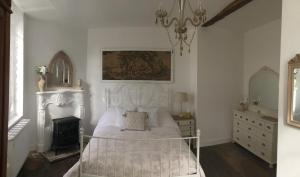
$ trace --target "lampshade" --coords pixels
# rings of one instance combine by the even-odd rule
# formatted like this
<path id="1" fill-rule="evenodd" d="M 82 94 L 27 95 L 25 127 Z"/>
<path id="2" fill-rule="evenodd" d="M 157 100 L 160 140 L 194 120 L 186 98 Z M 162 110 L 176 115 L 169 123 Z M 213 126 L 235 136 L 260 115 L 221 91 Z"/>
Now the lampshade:
<path id="1" fill-rule="evenodd" d="M 187 102 L 188 100 L 188 94 L 184 92 L 176 92 L 175 98 L 177 102 L 184 103 L 182 102 Z"/>

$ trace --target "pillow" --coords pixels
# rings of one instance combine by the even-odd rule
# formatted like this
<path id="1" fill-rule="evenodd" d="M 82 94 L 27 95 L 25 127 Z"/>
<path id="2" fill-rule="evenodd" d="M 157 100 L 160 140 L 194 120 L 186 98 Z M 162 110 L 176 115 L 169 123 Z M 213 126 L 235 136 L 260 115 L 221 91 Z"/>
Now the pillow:
<path id="1" fill-rule="evenodd" d="M 146 112 L 148 114 L 149 122 L 149 126 L 152 127 L 158 127 L 158 111 L 159 109 L 155 107 L 138 107 L 138 112 Z"/>
<path id="2" fill-rule="evenodd" d="M 97 126 L 101 127 L 110 126 L 117 126 L 117 109 L 113 108 L 110 108 L 103 114 L 98 122 Z"/>
<path id="3" fill-rule="evenodd" d="M 116 117 L 117 115 L 116 120 L 116 126 L 121 127 L 125 126 L 122 124 L 124 123 L 123 120 L 123 115 L 128 111 L 132 112 L 136 112 L 136 108 L 134 107 L 130 107 L 126 108 L 122 107 L 115 107 L 116 111 Z"/>
<path id="4" fill-rule="evenodd" d="M 124 122 L 122 131 L 123 130 L 131 130 L 144 131 L 146 126 L 147 113 L 145 112 L 131 112 L 127 111 L 123 116 L 123 120 Z"/>

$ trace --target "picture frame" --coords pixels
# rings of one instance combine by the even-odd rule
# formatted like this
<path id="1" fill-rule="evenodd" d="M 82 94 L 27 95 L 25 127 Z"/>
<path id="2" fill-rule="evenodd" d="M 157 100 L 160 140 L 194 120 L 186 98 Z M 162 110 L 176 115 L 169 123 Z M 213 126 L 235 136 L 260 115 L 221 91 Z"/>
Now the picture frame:
<path id="1" fill-rule="evenodd" d="M 102 82 L 115 83 L 165 83 L 163 84 L 173 83 L 174 79 L 174 53 L 172 49 L 168 48 L 163 48 L 155 49 L 151 48 L 146 49 L 142 48 L 116 48 L 112 49 L 108 48 L 102 48 L 101 51 L 100 63 L 101 79 Z"/>

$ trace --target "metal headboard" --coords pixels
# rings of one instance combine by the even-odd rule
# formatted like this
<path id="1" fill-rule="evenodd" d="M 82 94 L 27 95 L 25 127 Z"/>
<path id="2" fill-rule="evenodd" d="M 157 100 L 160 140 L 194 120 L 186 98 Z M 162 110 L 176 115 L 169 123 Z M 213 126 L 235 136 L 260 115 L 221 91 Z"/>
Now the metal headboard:
<path id="1" fill-rule="evenodd" d="M 109 86 L 105 88 L 106 108 L 107 109 L 111 107 L 117 106 L 121 106 L 125 107 L 129 106 L 138 107 L 140 106 L 145 107 L 162 107 L 168 109 L 166 110 L 171 110 L 171 94 L 170 90 L 169 85 L 159 84 L 121 84 L 123 85 L 119 85 Z"/>

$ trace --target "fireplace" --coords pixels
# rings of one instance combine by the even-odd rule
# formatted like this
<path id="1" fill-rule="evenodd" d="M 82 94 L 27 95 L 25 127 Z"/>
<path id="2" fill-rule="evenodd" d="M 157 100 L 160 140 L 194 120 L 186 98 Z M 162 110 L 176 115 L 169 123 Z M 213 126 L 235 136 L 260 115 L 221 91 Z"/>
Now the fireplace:
<path id="1" fill-rule="evenodd" d="M 53 141 L 53 137 L 54 123 L 62 120 L 55 120 L 62 118 L 75 117 L 83 120 L 85 116 L 84 95 L 84 90 L 68 89 L 59 90 L 51 91 L 37 92 L 37 133 L 38 137 L 37 142 L 37 148 L 38 152 L 46 152 L 50 150 Z M 78 125 L 81 126 L 81 123 Z"/>
<path id="2" fill-rule="evenodd" d="M 51 149 L 57 154 L 59 150 L 63 150 L 71 148 L 77 148 L 79 149 L 79 123 L 80 119 L 76 117 L 72 116 L 71 117 L 67 117 L 55 119 L 53 119 L 53 137 L 52 142 Z"/>

